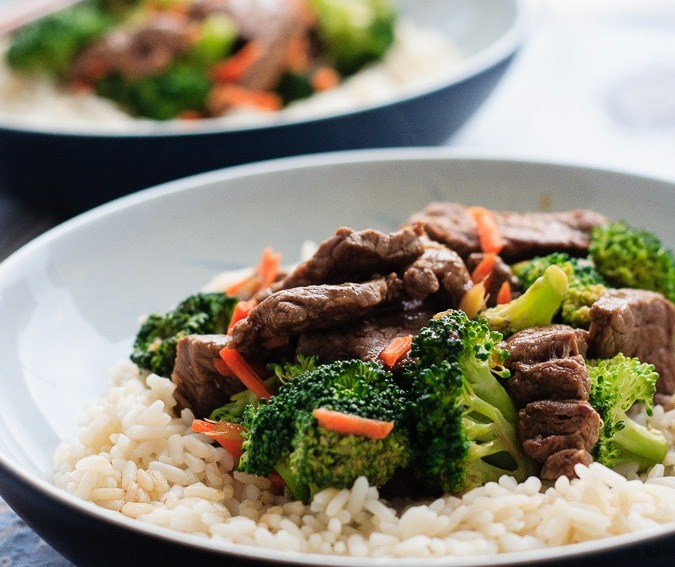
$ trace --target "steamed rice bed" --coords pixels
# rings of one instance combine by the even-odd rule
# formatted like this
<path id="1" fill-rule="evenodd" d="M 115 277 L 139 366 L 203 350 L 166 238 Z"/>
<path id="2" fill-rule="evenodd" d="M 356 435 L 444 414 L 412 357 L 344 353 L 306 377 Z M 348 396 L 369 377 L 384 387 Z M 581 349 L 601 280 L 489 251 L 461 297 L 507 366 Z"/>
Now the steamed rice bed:
<path id="1" fill-rule="evenodd" d="M 131 363 L 115 368 L 107 395 L 88 407 L 76 439 L 60 444 L 55 454 L 55 485 L 74 495 L 143 522 L 207 538 L 270 549 L 333 555 L 415 557 L 495 554 L 571 544 L 649 529 L 675 520 L 675 412 L 656 405 L 650 423 L 665 433 L 671 447 L 663 465 L 657 465 L 642 479 L 629 469 L 617 473 L 599 464 L 577 465 L 578 479 L 559 478 L 554 484 L 545 484 L 535 476 L 520 484 L 508 476 L 459 496 L 451 496 L 420 502 L 382 500 L 376 487 L 369 487 L 365 478 L 359 478 L 349 490 L 328 489 L 319 493 L 309 505 L 287 499 L 265 479 L 236 472 L 233 456 L 206 437 L 191 431 L 193 412 L 184 409 L 178 418 L 174 414 L 173 382 L 155 375 L 142 377 Z"/>

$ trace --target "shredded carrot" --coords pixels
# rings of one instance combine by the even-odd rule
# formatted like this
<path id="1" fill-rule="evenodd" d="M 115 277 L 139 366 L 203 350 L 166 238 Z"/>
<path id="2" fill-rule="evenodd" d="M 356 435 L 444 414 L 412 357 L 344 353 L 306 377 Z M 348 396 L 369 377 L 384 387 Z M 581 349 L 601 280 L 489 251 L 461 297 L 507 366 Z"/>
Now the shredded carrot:
<path id="1" fill-rule="evenodd" d="M 303 73 L 307 71 L 310 61 L 309 55 L 310 49 L 310 44 L 308 36 L 304 35 L 298 35 L 292 38 L 291 38 L 286 49 L 285 60 L 286 67 L 293 73 Z"/>
<path id="2" fill-rule="evenodd" d="M 504 281 L 501 285 L 496 297 L 496 304 L 504 304 L 510 302 L 512 297 L 511 292 L 511 287 L 509 281 Z"/>
<path id="3" fill-rule="evenodd" d="M 319 426 L 346 435 L 348 434 L 362 436 L 373 439 L 384 439 L 394 429 L 394 422 L 373 419 L 345 413 L 324 408 L 318 408 L 313 410 L 313 415 L 317 421 Z"/>
<path id="4" fill-rule="evenodd" d="M 312 75 L 311 83 L 314 90 L 318 92 L 329 90 L 337 86 L 340 81 L 340 75 L 336 70 L 330 67 L 321 67 Z"/>
<path id="5" fill-rule="evenodd" d="M 408 335 L 396 337 L 380 352 L 379 357 L 382 363 L 391 368 L 402 358 L 404 357 L 411 347 L 412 335 Z"/>
<path id="6" fill-rule="evenodd" d="M 257 270 L 257 273 L 260 279 L 259 289 L 265 289 L 271 285 L 276 280 L 279 273 L 279 266 L 281 258 L 281 253 L 275 253 L 271 247 L 267 247 L 263 250 Z"/>
<path id="7" fill-rule="evenodd" d="M 231 334 L 233 328 L 236 323 L 243 319 L 247 317 L 249 313 L 256 303 L 255 298 L 250 300 L 242 300 L 238 301 L 234 308 L 228 327 L 227 332 L 228 335 Z"/>
<path id="8" fill-rule="evenodd" d="M 272 395 L 267 388 L 263 381 L 250 365 L 236 349 L 226 347 L 220 350 L 219 354 L 221 358 L 231 371 L 246 387 L 260 398 L 269 399 Z"/>
<path id="9" fill-rule="evenodd" d="M 504 244 L 500 231 L 495 219 L 494 213 L 485 207 L 477 206 L 473 206 L 468 208 L 469 213 L 476 223 L 477 227 L 477 232 L 481 248 L 484 253 L 492 252 L 499 254 L 503 248 Z"/>
<path id="10" fill-rule="evenodd" d="M 490 288 L 490 278 L 494 270 L 497 254 L 493 252 L 489 253 L 485 253 L 482 259 L 474 269 L 471 275 L 473 284 L 475 284 L 481 281 L 486 281 L 486 288 Z"/>
<path id="11" fill-rule="evenodd" d="M 196 120 L 200 119 L 204 117 L 203 113 L 199 112 L 200 111 L 186 109 L 179 113 L 178 118 L 182 120 Z"/>
<path id="12" fill-rule="evenodd" d="M 210 94 L 211 100 L 210 105 L 215 108 L 226 109 L 232 107 L 250 107 L 265 111 L 272 111 L 279 110 L 282 106 L 282 100 L 280 96 L 270 91 L 264 91 L 249 89 L 233 83 L 229 84 L 216 85 Z"/>
<path id="13" fill-rule="evenodd" d="M 242 449 L 243 439 L 242 434 L 245 430 L 241 425 L 229 422 L 195 419 L 192 423 L 192 431 L 203 434 L 215 440 L 235 458 L 239 458 L 242 453 Z"/>
<path id="14" fill-rule="evenodd" d="M 263 48 L 259 41 L 253 40 L 247 43 L 233 55 L 218 63 L 212 69 L 211 76 L 214 81 L 220 83 L 225 83 L 236 82 L 242 79 L 245 74 L 251 67 L 261 56 L 263 52 Z"/>
<path id="15" fill-rule="evenodd" d="M 220 358 L 214 358 L 212 362 L 215 369 L 218 373 L 224 376 L 228 377 L 232 377 L 234 378 L 233 374 L 229 368 L 224 361 Z"/>
<path id="16" fill-rule="evenodd" d="M 481 281 L 476 284 L 468 291 L 465 293 L 460 301 L 459 308 L 465 312 L 471 318 L 484 308 L 485 304 L 486 289 L 484 281 Z"/>

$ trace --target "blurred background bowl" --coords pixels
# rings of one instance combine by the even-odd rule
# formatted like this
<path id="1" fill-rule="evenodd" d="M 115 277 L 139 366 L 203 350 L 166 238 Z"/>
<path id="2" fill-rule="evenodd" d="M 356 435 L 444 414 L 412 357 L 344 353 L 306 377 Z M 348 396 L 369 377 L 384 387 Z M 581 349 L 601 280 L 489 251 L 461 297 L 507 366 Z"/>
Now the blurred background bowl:
<path id="1" fill-rule="evenodd" d="M 180 124 L 176 121 L 149 126 L 135 123 L 113 131 L 93 126 L 84 129 L 28 123 L 15 116 L 0 115 L 0 185 L 33 206 L 70 215 L 136 190 L 176 178 L 222 167 L 270 158 L 347 149 L 405 146 L 425 146 L 441 144 L 468 119 L 487 97 L 506 70 L 523 40 L 524 22 L 523 6 L 519 0 L 402 0 L 398 3 L 404 16 L 419 26 L 439 32 L 457 48 L 460 57 L 456 65 L 422 88 L 407 91 L 389 101 L 304 119 L 293 118 L 247 126 L 227 125 L 215 119 Z"/>

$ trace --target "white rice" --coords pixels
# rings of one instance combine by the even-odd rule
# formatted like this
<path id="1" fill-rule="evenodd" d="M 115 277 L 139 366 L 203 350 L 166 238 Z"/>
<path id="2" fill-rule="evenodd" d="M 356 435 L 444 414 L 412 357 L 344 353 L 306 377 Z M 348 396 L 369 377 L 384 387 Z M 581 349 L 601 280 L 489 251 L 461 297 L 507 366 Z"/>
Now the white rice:
<path id="1" fill-rule="evenodd" d="M 547 486 L 534 476 L 520 484 L 507 476 L 460 496 L 448 496 L 425 502 L 386 502 L 365 478 L 358 478 L 350 490 L 329 489 L 318 493 L 310 505 L 287 499 L 266 480 L 234 471 L 235 462 L 229 452 L 190 430 L 193 414 L 185 409 L 179 418 L 174 416 L 173 382 L 157 376 L 142 377 L 131 363 L 116 368 L 108 394 L 89 407 L 76 438 L 60 445 L 55 454 L 55 484 L 70 493 L 140 521 L 207 538 L 277 550 L 361 557 L 398 557 L 469 556 L 504 553 L 567 545 L 640 531 L 675 521 L 675 448 L 670 450 L 664 464 L 656 466 L 640 480 L 633 470 L 622 471 L 625 476 L 596 463 L 587 467 L 577 465 L 578 479 L 561 478 Z M 675 439 L 675 411 L 658 406 L 649 421 L 664 432 L 672 446 Z"/>
<path id="2" fill-rule="evenodd" d="M 279 121 L 309 118 L 356 109 L 361 106 L 388 101 L 442 81 L 455 68 L 462 57 L 458 49 L 448 38 L 432 30 L 422 29 L 404 20 L 397 25 L 394 45 L 381 62 L 368 67 L 333 89 L 294 103 L 280 111 L 272 113 L 252 110 L 240 110 L 227 116 L 201 121 L 218 126 L 241 127 L 273 123 Z M 0 62 L 0 118 L 28 126 L 39 127 L 50 126 L 73 130 L 94 128 L 98 130 L 122 130 L 152 128 L 157 122 L 132 117 L 124 112 L 113 101 L 87 94 L 74 94 L 61 87 L 48 77 L 21 75 Z M 183 125 L 188 129 L 195 127 L 194 122 L 187 122 Z"/>

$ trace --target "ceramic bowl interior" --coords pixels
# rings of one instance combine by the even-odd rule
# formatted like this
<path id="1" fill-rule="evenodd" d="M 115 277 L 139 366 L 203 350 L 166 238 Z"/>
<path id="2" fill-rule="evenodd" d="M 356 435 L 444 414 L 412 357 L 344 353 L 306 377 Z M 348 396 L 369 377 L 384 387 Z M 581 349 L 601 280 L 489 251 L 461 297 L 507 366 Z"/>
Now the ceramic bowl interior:
<path id="1" fill-rule="evenodd" d="M 168 564 L 229 561 L 233 564 L 322 564 L 326 559 L 296 554 L 274 554 L 227 544 L 217 545 L 126 519 L 65 494 L 51 485 L 52 455 L 59 441 L 72 437 L 86 403 L 105 393 L 108 368 L 129 355 L 139 316 L 147 312 L 166 310 L 223 270 L 253 265 L 264 247 L 272 244 L 289 263 L 297 260 L 304 240 L 324 240 L 339 226 L 393 230 L 413 212 L 436 199 L 517 211 L 588 208 L 653 229 L 669 247 L 675 247 L 671 213 L 675 208 L 675 186 L 663 181 L 563 164 L 531 163 L 466 156 L 443 149 L 393 149 L 346 152 L 284 159 L 210 172 L 131 195 L 77 216 L 26 245 L 0 265 L 0 356 L 4 394 L 0 398 L 0 490 L 4 498 L 51 544 L 79 564 L 113 564 L 132 559 L 137 549 L 151 552 Z M 639 545 L 672 545 L 675 528 L 665 529 L 567 548 L 515 554 L 495 558 L 420 560 L 417 565 L 507 564 L 588 558 L 593 561 L 620 554 L 645 552 Z M 331 563 L 353 567 L 369 563 L 354 559 L 331 558 Z M 377 565 L 403 565 L 383 561 Z"/>

